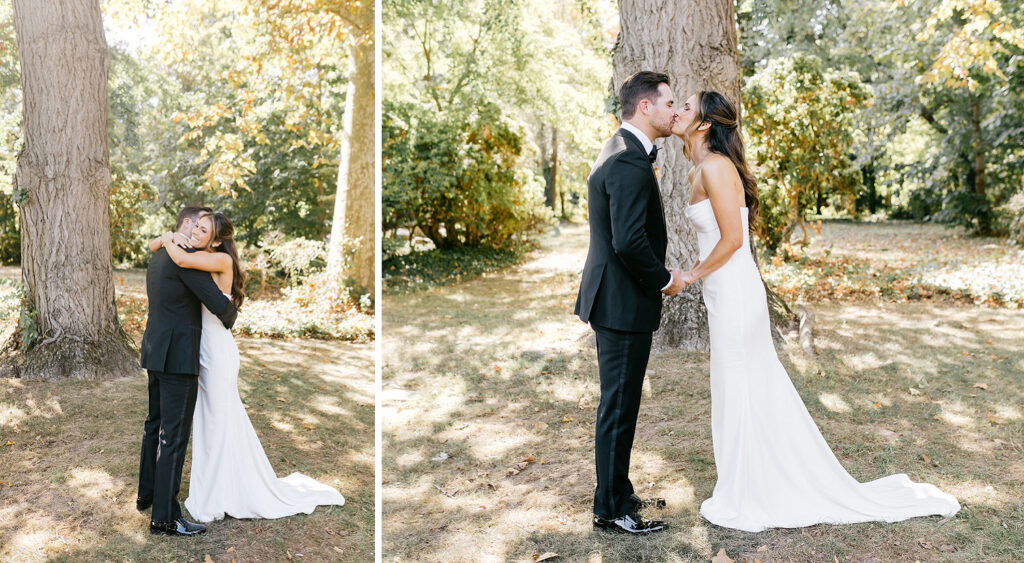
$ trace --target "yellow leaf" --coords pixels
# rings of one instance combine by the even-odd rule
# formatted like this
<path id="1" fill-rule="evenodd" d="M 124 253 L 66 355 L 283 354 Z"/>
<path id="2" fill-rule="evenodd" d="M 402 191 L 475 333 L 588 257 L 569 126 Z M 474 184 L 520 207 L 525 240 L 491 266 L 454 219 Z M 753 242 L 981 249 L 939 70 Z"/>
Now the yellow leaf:
<path id="1" fill-rule="evenodd" d="M 727 554 L 724 548 L 723 548 L 711 559 L 711 563 L 735 563 L 735 560 L 731 559 Z"/>

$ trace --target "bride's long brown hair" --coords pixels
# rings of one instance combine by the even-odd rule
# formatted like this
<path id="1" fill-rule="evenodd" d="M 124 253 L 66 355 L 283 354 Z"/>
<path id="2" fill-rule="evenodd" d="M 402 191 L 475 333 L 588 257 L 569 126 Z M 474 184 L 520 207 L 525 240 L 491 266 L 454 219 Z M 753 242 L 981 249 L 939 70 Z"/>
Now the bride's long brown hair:
<path id="1" fill-rule="evenodd" d="M 203 213 L 200 217 L 210 217 L 213 224 L 212 234 L 210 245 L 217 241 L 221 244 L 213 248 L 214 251 L 227 253 L 232 259 L 233 267 L 232 286 L 231 291 L 233 304 L 239 311 L 245 298 L 244 286 L 245 274 L 241 267 L 235 243 L 233 238 L 234 230 L 233 224 L 224 214 L 217 212 Z"/>
<path id="2" fill-rule="evenodd" d="M 759 206 L 757 183 L 745 160 L 745 150 L 739 129 L 739 117 L 735 106 L 723 95 L 715 91 L 701 91 L 697 93 L 698 101 L 698 114 L 685 133 L 683 140 L 684 154 L 689 158 L 693 151 L 689 145 L 692 133 L 702 124 L 706 122 L 710 124 L 705 137 L 709 151 L 725 156 L 730 159 L 736 168 L 742 181 L 745 197 L 745 203 L 748 208 L 749 231 L 753 235 L 757 221 Z"/>

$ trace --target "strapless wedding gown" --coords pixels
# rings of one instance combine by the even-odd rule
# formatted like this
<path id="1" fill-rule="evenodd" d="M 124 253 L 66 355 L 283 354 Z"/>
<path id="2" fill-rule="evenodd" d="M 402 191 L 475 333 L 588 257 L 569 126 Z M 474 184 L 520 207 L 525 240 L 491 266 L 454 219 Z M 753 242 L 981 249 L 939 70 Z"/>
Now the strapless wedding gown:
<path id="1" fill-rule="evenodd" d="M 893 522 L 924 515 L 952 516 L 961 509 L 957 499 L 930 484 L 912 482 L 906 474 L 896 474 L 861 484 L 844 470 L 819 431 L 778 358 L 773 345 L 765 290 L 749 248 L 747 208 L 740 208 L 745 242 L 724 265 L 704 279 L 703 290 L 710 330 L 710 366 L 713 449 L 718 478 L 712 496 L 701 504 L 700 514 L 715 525 L 752 532 L 778 527 L 801 527 L 820 523 Z M 684 210 L 697 229 L 700 260 L 706 259 L 721 237 L 710 201 L 706 199 Z"/>
<path id="2" fill-rule="evenodd" d="M 311 514 L 317 505 L 344 505 L 344 498 L 336 489 L 297 472 L 283 478 L 277 477 L 263 449 L 239 395 L 237 383 L 239 364 L 238 350 L 232 334 L 215 315 L 203 306 L 198 397 L 194 416 L 192 460 L 189 493 L 184 505 L 192 517 L 203 523 L 221 519 L 227 514 L 235 518 L 261 518 L 272 519 L 302 513 Z"/>

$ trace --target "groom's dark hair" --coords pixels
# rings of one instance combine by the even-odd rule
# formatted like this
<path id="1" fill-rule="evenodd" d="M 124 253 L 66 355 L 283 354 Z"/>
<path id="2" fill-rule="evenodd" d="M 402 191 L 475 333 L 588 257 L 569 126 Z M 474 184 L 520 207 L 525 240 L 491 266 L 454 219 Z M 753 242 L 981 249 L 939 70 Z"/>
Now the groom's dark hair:
<path id="1" fill-rule="evenodd" d="M 647 99 L 654 103 L 660 96 L 659 85 L 663 83 L 670 86 L 669 78 L 667 74 L 648 71 L 639 71 L 626 79 L 619 88 L 619 99 L 621 107 L 621 116 L 623 120 L 633 118 L 640 100 Z"/>
<path id="2" fill-rule="evenodd" d="M 182 208 L 177 217 L 176 230 L 180 229 L 185 219 L 189 219 L 194 223 L 202 213 L 211 213 L 213 209 L 205 206 L 197 206 L 192 205 Z"/>

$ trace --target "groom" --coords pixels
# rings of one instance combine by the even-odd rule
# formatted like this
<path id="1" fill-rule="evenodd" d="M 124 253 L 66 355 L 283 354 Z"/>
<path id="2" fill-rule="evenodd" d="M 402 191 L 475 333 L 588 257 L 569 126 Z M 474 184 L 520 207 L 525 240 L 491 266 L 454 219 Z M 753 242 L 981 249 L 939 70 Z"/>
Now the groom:
<path id="1" fill-rule="evenodd" d="M 230 329 L 238 314 L 230 299 L 223 295 L 208 272 L 180 268 L 171 259 L 164 248 L 159 248 L 151 258 L 147 271 L 148 318 L 141 346 L 141 366 L 148 370 L 149 412 L 144 427 L 140 464 L 137 508 L 140 512 L 152 506 L 150 533 L 177 536 L 191 536 L 204 532 L 206 527 L 184 520 L 177 499 L 198 391 L 199 349 L 202 330 L 201 305 L 205 306 Z M 187 241 L 201 213 L 213 211 L 208 207 L 188 206 L 179 211 L 174 239 Z"/>
<path id="2" fill-rule="evenodd" d="M 653 167 L 657 152 L 652 140 L 669 136 L 677 115 L 667 75 L 642 70 L 626 79 L 619 92 L 623 124 L 602 150 L 588 178 L 590 244 L 574 312 L 582 321 L 589 322 L 596 335 L 601 394 L 597 415 L 595 441 L 597 484 L 594 497 L 594 528 L 629 534 L 645 534 L 666 529 L 668 525 L 659 521 L 644 521 L 637 512 L 646 503 L 637 496 L 627 475 L 641 397 L 642 386 L 654 333 L 661 321 L 662 295 L 674 295 L 683 288 L 682 271 L 666 269 L 667 230 L 658 183 Z"/>

